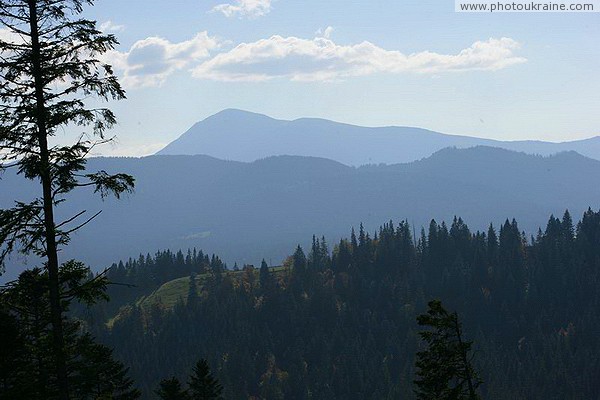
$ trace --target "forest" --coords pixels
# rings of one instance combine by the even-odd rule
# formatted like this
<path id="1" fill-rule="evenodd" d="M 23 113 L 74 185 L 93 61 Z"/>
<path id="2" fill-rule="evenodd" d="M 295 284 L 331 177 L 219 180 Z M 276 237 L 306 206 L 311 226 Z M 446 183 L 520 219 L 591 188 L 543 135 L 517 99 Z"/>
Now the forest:
<path id="1" fill-rule="evenodd" d="M 598 352 L 600 261 L 600 212 L 588 210 L 576 224 L 567 210 L 561 218 L 550 217 L 545 229 L 527 238 L 514 219 L 486 232 L 471 232 L 462 218 L 455 218 L 449 226 L 432 220 L 428 229 L 415 236 L 407 222 L 387 223 L 371 234 L 361 229 L 331 246 L 322 238 L 313 238 L 311 249 L 296 248 L 280 267 L 266 265 L 228 268 L 215 256 L 210 257 L 200 251 L 159 252 L 115 264 L 108 272 L 109 280 L 121 284 L 108 286 L 110 302 L 74 310 L 99 340 L 114 349 L 114 355 L 128 367 L 137 386 L 149 397 L 163 377 L 174 376 L 184 379 L 198 358 L 205 358 L 223 386 L 225 399 L 383 399 L 414 398 L 415 353 L 423 348 L 415 318 L 426 310 L 428 299 L 436 298 L 461 316 L 465 336 L 474 342 L 474 362 L 483 382 L 480 391 L 483 399 L 595 399 L 600 395 Z M 161 299 L 160 294 L 170 285 L 175 287 L 177 300 Z"/>
<path id="2" fill-rule="evenodd" d="M 154 156 L 131 162 L 115 157 L 111 166 L 94 157 L 99 146 L 117 143 L 109 129 L 117 127 L 117 113 L 135 121 L 136 151 L 148 152 L 146 129 L 153 128 L 147 118 L 163 109 L 176 110 L 186 95 L 138 95 L 143 85 L 161 87 L 170 74 L 197 71 L 255 43 L 306 43 L 300 38 L 278 36 L 224 50 L 235 42 L 199 32 L 190 41 L 172 42 L 161 37 L 129 38 L 130 49 L 121 48 L 115 33 L 129 31 L 108 19 L 98 25 L 91 10 L 95 0 L 0 0 L 0 302 L 0 400 L 17 400 L 400 399 L 419 400 L 600 399 L 600 290 L 600 212 L 588 208 L 576 223 L 568 210 L 532 235 L 527 232 L 551 211 L 568 207 L 578 214 L 597 200 L 591 184 L 600 164 L 572 152 L 543 159 L 493 149 L 441 150 L 427 161 L 393 165 L 350 167 L 328 160 L 279 155 L 247 165 L 204 156 Z M 437 68 L 493 71 L 527 59 L 513 56 L 520 44 L 511 38 L 481 40 L 452 56 L 425 51 L 404 57 L 398 50 L 386 51 L 366 41 L 352 47 L 334 45 L 331 26 L 311 42 L 319 61 L 335 60 L 314 77 L 354 76 L 355 59 L 344 68 L 330 50 L 362 57 L 361 73 L 369 71 L 373 56 L 394 56 L 381 66 L 416 57 Z M 475 216 L 497 221 L 497 214 L 519 216 L 496 226 L 472 221 L 473 231 L 458 215 L 450 222 L 407 219 L 387 222 L 374 232 L 361 225 L 346 238 L 332 228 L 363 220 L 370 228 L 396 214 L 415 217 L 414 210 L 447 217 L 476 208 Z M 224 261 L 237 251 L 246 255 L 232 259 L 253 260 L 258 253 L 280 258 L 262 244 L 290 246 L 283 261 L 228 266 Z M 115 222 L 90 229 L 88 244 L 110 262 L 84 260 L 88 249 L 76 240 L 105 209 Z M 114 102 L 126 99 L 125 85 L 138 98 L 161 101 L 144 105 L 144 117 L 131 106 L 113 107 Z M 119 17 L 139 16 L 129 0 L 114 7 Z M 283 64 L 301 65 L 307 51 L 290 51 Z M 205 244 L 214 235 L 224 247 L 197 249 L 175 243 Z M 132 258 L 101 267 L 120 258 L 106 243 L 121 245 Z M 221 4 L 206 14 L 237 13 L 244 7 Z M 251 75 L 295 81 L 305 74 Z M 127 198 L 119 215 L 108 197 Z M 289 99 L 316 99 L 279 89 Z M 145 246 L 133 248 L 128 236 L 138 236 Z M 121 216 L 131 214 L 150 224 L 143 226 Z M 369 109 L 385 109 L 396 100 L 389 99 Z M 227 78 L 227 69 L 203 78 Z M 262 104 L 268 96 L 262 90 L 253 103 Z M 140 17 L 142 27 L 161 25 Z M 134 256 L 160 246 L 169 250 Z M 271 8 L 268 0 L 258 14 L 266 15 Z M 377 209 L 386 200 L 395 210 Z M 432 101 L 422 106 L 430 118 Z M 236 98 L 241 93 L 223 92 L 226 98 Z M 93 195 L 103 203 L 82 201 Z M 473 170 L 476 180 L 463 180 Z M 302 241 L 289 232 L 308 236 Z M 463 154 L 475 155 L 468 163 Z M 372 172 L 383 172 L 379 181 Z"/>

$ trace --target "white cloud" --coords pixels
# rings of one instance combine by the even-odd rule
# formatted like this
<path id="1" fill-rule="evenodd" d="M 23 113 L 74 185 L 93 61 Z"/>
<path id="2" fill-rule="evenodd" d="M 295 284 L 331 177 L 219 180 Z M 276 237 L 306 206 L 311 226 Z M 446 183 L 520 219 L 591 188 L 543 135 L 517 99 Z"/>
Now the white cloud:
<path id="1" fill-rule="evenodd" d="M 121 32 L 125 29 L 125 25 L 119 25 L 114 23 L 110 20 L 100 23 L 99 30 L 106 33 L 114 33 Z"/>
<path id="2" fill-rule="evenodd" d="M 348 45 L 337 44 L 331 39 L 332 27 L 317 31 L 317 37 L 310 39 L 276 36 L 248 43 L 242 43 L 226 51 L 221 50 L 228 42 L 209 35 L 205 30 L 189 40 L 175 43 L 161 37 L 150 37 L 138 41 L 127 51 L 111 51 L 105 54 L 103 60 L 112 65 L 126 88 L 160 86 L 173 73 L 183 70 L 191 71 L 193 78 L 222 81 L 262 81 L 274 79 L 286 79 L 296 81 L 336 81 L 353 77 L 384 73 L 388 74 L 417 73 L 438 76 L 448 72 L 483 71 L 493 71 L 526 62 L 526 58 L 518 55 L 520 44 L 511 38 L 493 38 L 483 41 L 478 41 L 454 54 L 444 54 L 428 51 L 406 54 L 396 50 L 387 50 L 367 41 Z M 0 29 L 0 37 L 5 35 Z"/>
<path id="3" fill-rule="evenodd" d="M 515 54 L 520 47 L 518 42 L 509 38 L 491 39 L 476 42 L 455 54 L 443 54 L 427 51 L 406 55 L 396 50 L 386 50 L 367 41 L 352 45 L 338 45 L 328 38 L 333 30 L 328 28 L 323 33 L 323 37 L 308 39 L 293 37 L 274 36 L 249 43 L 242 43 L 227 52 L 221 53 L 193 68 L 193 76 L 197 78 L 225 81 L 260 81 L 279 78 L 301 81 L 328 81 L 380 73 L 418 73 L 437 74 L 454 71 L 459 72 L 478 70 L 494 71 L 525 62 L 526 59 Z"/>
<path id="4" fill-rule="evenodd" d="M 151 37 L 135 42 L 128 52 L 110 51 L 104 55 L 104 61 L 112 65 L 117 73 L 121 76 L 121 82 L 127 87 L 137 87 L 160 86 L 166 79 L 171 74 L 209 57 L 210 51 L 220 46 L 220 42 L 217 38 L 209 36 L 205 31 L 198 33 L 193 39 L 177 43 L 173 43 L 163 38 L 157 37 Z"/>
<path id="5" fill-rule="evenodd" d="M 321 28 L 316 31 L 315 34 L 318 37 L 323 37 L 329 39 L 334 30 L 334 28 L 330 26 L 329 26 L 323 30 Z"/>
<path id="6" fill-rule="evenodd" d="M 0 28 L 0 40 L 7 42 L 12 42 L 12 32 L 9 30 L 5 28 Z"/>
<path id="7" fill-rule="evenodd" d="M 211 11 L 216 12 L 220 12 L 227 17 L 251 18 L 255 18 L 263 16 L 269 13 L 272 7 L 272 0 L 236 0 L 234 4 L 226 3 L 215 6 Z"/>
<path id="8" fill-rule="evenodd" d="M 165 147 L 168 143 L 159 142 L 153 143 L 145 143 L 123 142 L 117 142 L 107 145 L 99 147 L 91 156 L 123 156 L 142 157 L 154 154 L 158 151 Z"/>
<path id="9" fill-rule="evenodd" d="M 17 44 L 21 44 L 25 43 L 24 37 L 23 37 L 19 34 L 7 28 L 0 28 L 0 41 L 7 43 Z"/>

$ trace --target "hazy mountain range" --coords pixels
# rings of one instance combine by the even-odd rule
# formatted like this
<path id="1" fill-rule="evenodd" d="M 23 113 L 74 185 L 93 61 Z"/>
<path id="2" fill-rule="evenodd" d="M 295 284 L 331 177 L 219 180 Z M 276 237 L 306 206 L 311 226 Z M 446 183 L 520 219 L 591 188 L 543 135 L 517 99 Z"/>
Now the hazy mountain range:
<path id="1" fill-rule="evenodd" d="M 98 269 L 120 259 L 161 249 L 185 249 L 195 247 L 222 255 L 228 263 L 258 263 L 262 257 L 277 264 L 298 244 L 309 244 L 312 234 L 325 235 L 331 244 L 362 222 L 370 232 L 386 221 L 406 219 L 414 225 L 416 233 L 433 218 L 450 222 L 454 215 L 462 216 L 472 229 L 486 229 L 490 222 L 497 224 L 515 216 L 524 230 L 535 233 L 551 213 L 562 215 L 566 207 L 576 216 L 589 207 L 598 208 L 600 201 L 600 162 L 570 152 L 548 157 L 535 156 L 489 147 L 478 147 L 468 149 L 445 149 L 423 160 L 405 164 L 370 166 L 357 168 L 321 158 L 287 156 L 273 157 L 249 163 L 219 160 L 208 156 L 152 156 L 141 158 L 97 158 L 88 160 L 89 170 L 126 171 L 136 177 L 136 192 L 127 198 L 102 202 L 87 191 L 81 191 L 59 208 L 62 218 L 84 208 L 90 213 L 100 209 L 105 210 L 98 218 L 79 232 L 61 258 L 76 257 L 84 260 Z M 13 199 L 31 197 L 38 189 L 33 183 L 25 184 L 22 178 L 7 170 L 0 182 L 0 208 L 9 207 Z"/>
<path id="2" fill-rule="evenodd" d="M 449 135 L 418 128 L 404 127 L 384 127 L 372 128 L 349 125 L 322 119 L 304 118 L 291 121 L 273 119 L 267 116 L 229 108 L 197 123 L 177 139 L 156 154 L 163 155 L 208 155 L 222 159 L 249 162 L 275 155 L 288 155 L 322 157 L 353 166 L 382 163 L 389 164 L 411 162 L 431 155 L 435 152 L 447 147 L 466 148 L 476 146 L 489 146 L 524 152 L 530 154 L 549 155 L 564 151 L 575 151 L 588 157 L 600 160 L 600 137 L 560 143 L 537 141 L 501 141 L 464 136 Z"/>

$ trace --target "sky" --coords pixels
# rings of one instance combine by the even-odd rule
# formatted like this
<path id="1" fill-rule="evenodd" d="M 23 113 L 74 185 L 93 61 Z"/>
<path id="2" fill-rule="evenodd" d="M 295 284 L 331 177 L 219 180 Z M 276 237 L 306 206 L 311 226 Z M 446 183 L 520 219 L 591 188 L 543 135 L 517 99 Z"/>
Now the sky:
<path id="1" fill-rule="evenodd" d="M 415 126 L 448 133 L 506 140 L 532 139 L 554 141 L 574 140 L 600 135 L 600 13 L 454 13 L 454 0 L 230 0 L 98 0 L 94 6 L 84 9 L 85 16 L 96 20 L 103 31 L 115 34 L 121 44 L 104 58 L 113 65 L 127 93 L 127 100 L 108 104 L 116 113 L 120 124 L 113 130 L 119 142 L 100 150 L 98 154 L 139 156 L 151 154 L 179 136 L 194 123 L 226 108 L 238 108 L 282 119 L 316 117 L 365 126 Z"/>

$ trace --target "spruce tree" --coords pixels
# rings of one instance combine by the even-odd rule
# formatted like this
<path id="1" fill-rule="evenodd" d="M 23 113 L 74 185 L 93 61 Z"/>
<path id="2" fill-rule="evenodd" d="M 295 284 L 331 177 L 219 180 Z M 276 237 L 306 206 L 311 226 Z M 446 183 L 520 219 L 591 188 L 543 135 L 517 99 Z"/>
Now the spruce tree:
<path id="1" fill-rule="evenodd" d="M 54 399 L 60 396 L 55 369 L 56 357 L 51 346 L 50 310 L 48 304 L 48 272 L 39 268 L 22 272 L 17 280 L 6 285 L 0 292 L 0 300 L 6 310 L 0 314 L 0 326 L 7 337 L 3 344 L 13 349 L 6 352 L 7 360 L 0 362 L 0 366 L 3 370 L 4 385 L 0 384 L 0 398 Z M 70 395 L 77 399 L 92 399 L 109 398 L 117 400 L 139 399 L 140 392 L 133 387 L 133 381 L 127 376 L 128 370 L 119 362 L 112 359 L 112 351 L 103 345 L 96 343 L 89 333 L 82 333 L 83 327 L 80 322 L 63 317 L 64 351 L 69 383 Z M 59 271 L 62 307 L 66 313 L 73 302 L 92 304 L 103 296 L 107 280 L 101 275 L 89 280 L 89 269 L 77 262 L 68 262 L 63 265 Z"/>
<path id="2" fill-rule="evenodd" d="M 28 356 L 23 338 L 19 328 L 19 321 L 6 309 L 0 306 L 0 343 L 3 343 L 0 347 L 0 400 L 22 399 L 33 398 L 33 393 L 31 385 L 27 384 L 27 380 L 30 378 L 25 371 L 25 366 L 28 365 Z"/>
<path id="3" fill-rule="evenodd" d="M 417 353 L 416 365 L 418 378 L 414 382 L 416 386 L 415 393 L 418 400 L 476 400 L 480 398 L 477 393 L 477 388 L 481 383 L 472 365 L 470 353 L 472 342 L 464 340 L 461 326 L 456 313 L 448 313 L 443 307 L 439 300 L 433 300 L 428 303 L 429 308 L 426 314 L 419 315 L 417 319 L 419 325 L 431 328 L 418 333 L 428 346 L 427 350 Z"/>
<path id="4" fill-rule="evenodd" d="M 206 360 L 202 359 L 197 362 L 189 379 L 189 392 L 191 400 L 213 400 L 222 399 L 222 393 L 223 389 L 218 380 L 214 378 L 210 372 L 209 366 Z"/>
<path id="5" fill-rule="evenodd" d="M 53 363 L 50 367 L 56 372 L 59 398 L 65 400 L 70 398 L 61 298 L 59 249 L 69 242 L 70 234 L 92 220 L 98 214 L 85 218 L 83 211 L 61 221 L 55 220 L 55 209 L 74 188 L 90 186 L 103 196 L 113 193 L 117 196 L 133 188 L 133 178 L 124 174 L 109 175 L 106 171 L 90 172 L 85 170 L 86 158 L 95 146 L 111 140 L 105 137 L 105 131 L 115 123 L 115 116 L 108 108 L 94 108 L 85 103 L 87 98 L 96 97 L 102 100 L 123 99 L 125 95 L 110 67 L 99 60 L 100 55 L 113 48 L 118 43 L 113 35 L 105 35 L 96 29 L 96 22 L 81 18 L 84 5 L 93 5 L 94 0 L 0 0 L 0 22 L 10 34 L 0 41 L 0 172 L 12 167 L 25 178 L 39 182 L 42 196 L 28 202 L 16 201 L 14 207 L 0 211 L 0 267 L 4 265 L 5 258 L 15 249 L 41 257 L 48 275 L 48 297 L 51 320 Z M 82 134 L 76 142 L 70 145 L 51 145 L 48 140 L 67 126 L 91 126 L 90 134 Z"/>
<path id="6" fill-rule="evenodd" d="M 267 288 L 270 276 L 270 272 L 267 264 L 265 260 L 264 259 L 261 261 L 261 265 L 259 274 L 259 278 L 260 284 L 263 290 L 263 291 Z"/>
<path id="7" fill-rule="evenodd" d="M 198 303 L 198 299 L 197 280 L 196 273 L 192 272 L 189 277 L 188 297 L 186 298 L 188 299 L 187 304 L 189 307 L 196 307 L 197 303 Z"/>
<path id="8" fill-rule="evenodd" d="M 160 383 L 158 388 L 155 392 L 161 400 L 185 400 L 189 399 L 187 391 L 183 389 L 180 381 L 175 377 L 167 379 L 163 379 Z"/>
<path id="9" fill-rule="evenodd" d="M 96 343 L 89 333 L 76 338 L 73 348 L 78 353 L 71 362 L 76 367 L 76 375 L 73 379 L 74 385 L 74 397 L 84 399 L 132 400 L 140 398 L 141 392 L 134 386 L 134 382 L 128 375 L 128 368 L 125 368 L 121 362 L 114 360 L 112 355 L 113 351 L 106 346 Z"/>

